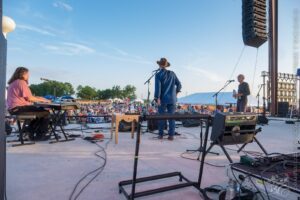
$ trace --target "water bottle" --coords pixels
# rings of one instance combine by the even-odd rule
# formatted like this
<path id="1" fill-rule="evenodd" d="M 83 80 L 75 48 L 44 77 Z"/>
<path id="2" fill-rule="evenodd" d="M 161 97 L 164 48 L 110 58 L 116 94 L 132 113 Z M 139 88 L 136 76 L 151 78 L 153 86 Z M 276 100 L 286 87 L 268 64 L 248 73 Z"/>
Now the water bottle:
<path id="1" fill-rule="evenodd" d="M 233 95 L 234 97 L 237 93 L 236 90 L 233 90 Z"/>
<path id="2" fill-rule="evenodd" d="M 228 185 L 226 191 L 225 200 L 231 200 L 235 198 L 236 194 L 236 185 L 235 180 L 234 182 L 231 178 L 228 183 Z"/>

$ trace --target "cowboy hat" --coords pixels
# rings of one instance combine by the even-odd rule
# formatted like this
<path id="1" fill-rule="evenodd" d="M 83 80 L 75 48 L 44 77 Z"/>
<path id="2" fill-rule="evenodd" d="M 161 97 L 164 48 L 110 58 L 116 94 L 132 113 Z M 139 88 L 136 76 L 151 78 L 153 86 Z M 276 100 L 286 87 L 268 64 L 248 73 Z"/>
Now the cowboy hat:
<path id="1" fill-rule="evenodd" d="M 166 58 L 161 58 L 158 62 L 157 60 L 157 64 L 162 67 L 169 67 L 170 65 L 170 64 L 167 60 Z"/>

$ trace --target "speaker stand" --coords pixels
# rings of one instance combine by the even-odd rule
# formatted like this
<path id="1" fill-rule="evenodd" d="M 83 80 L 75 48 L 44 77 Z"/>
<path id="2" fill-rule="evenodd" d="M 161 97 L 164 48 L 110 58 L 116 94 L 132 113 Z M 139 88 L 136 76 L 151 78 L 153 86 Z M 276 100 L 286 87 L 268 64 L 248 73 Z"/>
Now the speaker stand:
<path id="1" fill-rule="evenodd" d="M 233 164 L 233 161 L 230 156 L 226 150 L 224 146 L 220 140 L 221 139 L 217 139 L 217 141 L 211 143 L 210 147 L 208 148 L 207 152 L 208 154 L 211 148 L 212 150 L 212 147 L 216 145 L 220 146 L 225 155 L 231 164 L 232 162 Z M 265 149 L 255 136 L 253 137 L 253 141 L 255 141 L 266 156 L 268 155 L 267 151 Z M 248 143 L 244 143 L 237 151 L 237 153 L 239 153 L 244 149 L 247 144 L 250 144 Z M 255 134 L 261 131 L 261 128 L 254 130 L 256 132 Z"/>

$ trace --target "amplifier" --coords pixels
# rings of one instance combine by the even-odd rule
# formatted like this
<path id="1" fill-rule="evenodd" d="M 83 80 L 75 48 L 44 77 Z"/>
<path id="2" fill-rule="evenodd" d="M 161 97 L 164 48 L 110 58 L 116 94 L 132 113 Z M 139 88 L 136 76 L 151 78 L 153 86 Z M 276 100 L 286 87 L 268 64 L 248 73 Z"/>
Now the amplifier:
<path id="1" fill-rule="evenodd" d="M 217 113 L 214 118 L 212 128 L 211 137 L 211 141 L 218 143 L 222 145 L 242 144 L 252 142 L 254 136 L 255 136 L 256 132 L 257 116 L 256 114 L 234 113 Z"/>

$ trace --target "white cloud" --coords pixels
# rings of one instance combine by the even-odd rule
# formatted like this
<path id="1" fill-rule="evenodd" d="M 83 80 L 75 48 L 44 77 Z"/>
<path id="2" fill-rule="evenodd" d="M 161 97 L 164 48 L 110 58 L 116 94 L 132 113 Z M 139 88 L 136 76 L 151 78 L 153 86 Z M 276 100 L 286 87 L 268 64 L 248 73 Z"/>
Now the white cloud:
<path id="1" fill-rule="evenodd" d="M 57 45 L 55 45 L 41 44 L 42 47 L 46 49 L 55 53 L 63 55 L 67 55 L 71 56 L 85 54 L 90 54 L 95 52 L 95 50 L 87 46 L 80 44 L 76 43 L 72 43 L 64 42 Z"/>
<path id="2" fill-rule="evenodd" d="M 56 35 L 46 30 L 32 26 L 28 25 L 24 25 L 20 24 L 16 26 L 18 27 L 17 28 L 24 30 L 35 32 L 43 35 L 54 36 Z"/>
<path id="3" fill-rule="evenodd" d="M 104 53 L 98 53 L 99 56 L 114 60 L 115 60 L 134 63 L 149 65 L 153 64 L 152 62 L 145 60 L 141 59 L 137 59 L 128 57 L 123 57 L 119 56 L 111 55 Z"/>
<path id="4" fill-rule="evenodd" d="M 111 48 L 114 50 L 118 53 L 122 55 L 123 56 L 127 56 L 130 54 L 126 52 L 125 51 L 118 48 Z"/>
<path id="5" fill-rule="evenodd" d="M 100 53 L 100 56 L 115 60 L 129 62 L 137 63 L 142 64 L 146 64 L 148 65 L 154 63 L 147 60 L 140 56 L 134 55 L 133 55 L 127 51 L 124 50 L 112 45 L 108 42 L 103 44 L 106 48 L 113 50 L 112 54 Z"/>
<path id="6" fill-rule="evenodd" d="M 198 75 L 201 75 L 201 77 L 206 78 L 212 81 L 217 82 L 223 81 L 223 79 L 214 72 L 212 72 L 202 68 L 198 68 L 190 66 L 188 66 L 184 68 L 192 72 L 193 72 Z"/>
<path id="7" fill-rule="evenodd" d="M 57 8 L 59 8 L 66 11 L 70 11 L 69 12 L 73 10 L 73 7 L 70 5 L 61 1 L 57 1 L 53 3 L 53 6 Z"/>

